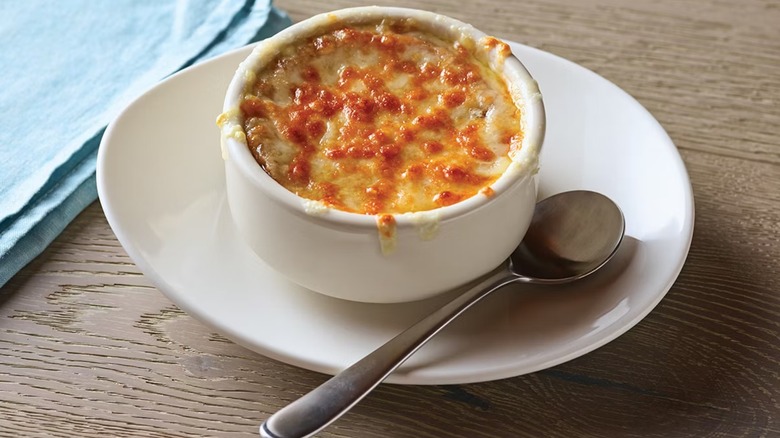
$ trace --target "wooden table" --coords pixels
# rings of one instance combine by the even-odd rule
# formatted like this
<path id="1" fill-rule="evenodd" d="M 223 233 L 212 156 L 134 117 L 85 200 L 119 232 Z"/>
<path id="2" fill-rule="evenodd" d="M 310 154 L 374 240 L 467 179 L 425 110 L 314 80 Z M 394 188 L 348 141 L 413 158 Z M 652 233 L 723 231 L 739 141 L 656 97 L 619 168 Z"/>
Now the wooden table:
<path id="1" fill-rule="evenodd" d="M 470 22 L 486 32 L 552 52 L 594 70 L 636 97 L 664 126 L 680 150 L 691 177 L 696 201 L 695 233 L 688 260 L 677 282 L 659 306 L 632 330 L 606 346 L 571 362 L 534 374 L 480 384 L 445 386 L 382 386 L 320 437 L 588 437 L 780 436 L 780 56 L 780 4 L 775 0 L 725 1 L 540 0 L 510 1 L 382 0 L 375 3 L 425 8 Z M 278 363 L 236 345 L 192 319 L 159 293 L 132 263 L 112 233 L 97 201 L 83 212 L 47 250 L 0 290 L 0 436 L 255 436 L 259 421 L 324 380 L 326 376 Z M 297 21 L 324 10 L 357 5 L 358 1 L 281 0 L 277 3 Z"/>

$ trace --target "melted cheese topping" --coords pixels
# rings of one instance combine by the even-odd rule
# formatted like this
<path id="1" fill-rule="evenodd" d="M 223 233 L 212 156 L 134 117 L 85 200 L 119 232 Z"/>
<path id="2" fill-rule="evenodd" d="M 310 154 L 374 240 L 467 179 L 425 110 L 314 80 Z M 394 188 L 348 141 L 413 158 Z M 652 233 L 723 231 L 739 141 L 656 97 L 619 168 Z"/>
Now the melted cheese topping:
<path id="1" fill-rule="evenodd" d="M 478 60 L 460 43 L 444 41 L 416 29 L 406 22 L 382 23 L 370 26 L 337 28 L 284 49 L 276 59 L 256 75 L 240 106 L 247 143 L 256 160 L 271 177 L 297 195 L 343 211 L 379 215 L 424 211 L 453 204 L 477 194 L 492 196 L 491 184 L 507 169 L 522 141 L 521 116 L 502 78 Z M 492 37 L 483 42 L 488 49 L 499 45 L 500 52 L 509 53 L 509 47 Z M 394 226 L 394 222 L 381 218 L 377 224 L 386 232 Z"/>

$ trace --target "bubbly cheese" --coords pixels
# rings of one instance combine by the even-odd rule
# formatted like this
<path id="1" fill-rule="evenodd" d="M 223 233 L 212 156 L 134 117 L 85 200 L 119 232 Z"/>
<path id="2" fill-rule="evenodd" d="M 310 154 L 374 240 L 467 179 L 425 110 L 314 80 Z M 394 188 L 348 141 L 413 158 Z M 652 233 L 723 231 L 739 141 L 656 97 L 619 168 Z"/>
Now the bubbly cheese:
<path id="1" fill-rule="evenodd" d="M 461 43 L 445 41 L 416 29 L 410 22 L 383 22 L 374 25 L 357 27 L 337 26 L 329 31 L 284 48 L 274 61 L 257 73 L 240 106 L 247 144 L 256 160 L 271 177 L 297 195 L 343 211 L 377 215 L 380 229 L 394 225 L 386 215 L 425 211 L 453 204 L 477 194 L 492 196 L 490 185 L 504 173 L 522 142 L 521 115 L 500 75 L 481 62 Z M 508 57 L 509 47 L 489 37 L 484 43 L 490 48 L 497 46 Z"/>

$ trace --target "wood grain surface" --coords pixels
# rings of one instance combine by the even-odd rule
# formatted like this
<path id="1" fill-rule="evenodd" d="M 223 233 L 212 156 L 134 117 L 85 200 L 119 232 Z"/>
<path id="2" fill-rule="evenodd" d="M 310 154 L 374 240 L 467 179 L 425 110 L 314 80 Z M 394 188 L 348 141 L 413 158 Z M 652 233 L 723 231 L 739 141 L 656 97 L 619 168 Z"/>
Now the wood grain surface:
<path id="1" fill-rule="evenodd" d="M 480 384 L 443 386 L 383 385 L 348 414 L 318 436 L 331 437 L 780 437 L 780 3 L 776 0 L 658 0 L 532 0 L 516 1 L 380 0 L 372 3 L 429 9 L 467 21 L 489 33 L 552 52 L 597 72 L 636 97 L 664 126 L 680 150 L 692 180 L 696 205 L 695 235 L 687 263 L 669 294 L 648 317 L 619 339 L 579 359 L 530 375 Z M 158 292 L 133 264 L 115 238 L 97 201 L 79 216 L 50 248 L 0 290 L 0 436 L 103 437 L 256 436 L 258 422 L 327 378 L 322 375 L 272 361 L 228 341 L 185 314 Z M 276 3 L 297 21 L 323 11 L 359 4 L 356 0 L 280 0 Z"/>

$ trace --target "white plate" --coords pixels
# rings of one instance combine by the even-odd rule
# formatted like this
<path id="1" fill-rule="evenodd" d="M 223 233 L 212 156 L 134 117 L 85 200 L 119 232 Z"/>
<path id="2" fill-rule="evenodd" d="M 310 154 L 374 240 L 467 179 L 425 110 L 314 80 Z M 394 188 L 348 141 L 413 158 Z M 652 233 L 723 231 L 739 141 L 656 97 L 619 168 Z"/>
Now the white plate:
<path id="1" fill-rule="evenodd" d="M 216 116 L 220 113 L 224 91 L 238 63 L 246 57 L 251 48 L 244 48 L 188 69 L 168 79 L 132 103 L 107 129 L 99 151 L 98 190 L 108 221 L 129 255 L 162 292 L 185 311 L 244 346 L 280 361 L 328 374 L 336 373 L 375 348 L 449 298 L 444 296 L 422 302 L 390 305 L 353 303 L 325 297 L 293 285 L 265 265 L 236 237 L 226 205 Z M 597 74 L 553 55 L 514 43 L 511 48 L 539 81 L 548 112 L 548 133 L 543 152 L 539 197 L 571 189 L 591 189 L 612 197 L 625 212 L 628 237 L 617 258 L 604 271 L 580 283 L 558 288 L 516 288 L 523 293 L 506 290 L 496 294 L 442 332 L 390 377 L 389 382 L 409 384 L 455 384 L 505 378 L 543 369 L 585 354 L 619 336 L 646 316 L 669 290 L 684 263 L 693 233 L 693 202 L 690 183 L 677 150 L 658 122 L 630 96 Z"/>

